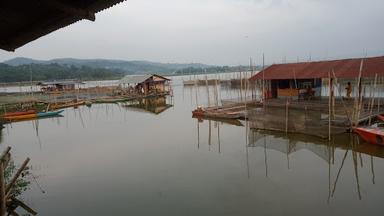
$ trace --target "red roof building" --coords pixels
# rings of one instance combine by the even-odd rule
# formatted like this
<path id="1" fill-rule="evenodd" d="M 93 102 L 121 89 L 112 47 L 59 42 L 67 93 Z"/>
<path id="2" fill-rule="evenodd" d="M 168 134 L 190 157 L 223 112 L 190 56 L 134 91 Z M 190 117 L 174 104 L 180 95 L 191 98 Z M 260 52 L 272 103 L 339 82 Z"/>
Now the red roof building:
<path id="1" fill-rule="evenodd" d="M 263 80 L 261 79 L 270 80 L 295 79 L 305 79 L 328 78 L 330 71 L 331 73 L 331 77 L 333 77 L 332 69 L 335 73 L 336 78 L 344 78 L 349 79 L 358 77 L 360 68 L 361 61 L 363 61 L 362 77 L 375 77 L 375 73 L 379 76 L 384 76 L 384 56 L 379 57 L 375 57 L 360 59 L 352 59 L 334 60 L 328 61 L 306 62 L 297 63 L 277 64 L 272 65 L 250 78 L 250 80 Z"/>

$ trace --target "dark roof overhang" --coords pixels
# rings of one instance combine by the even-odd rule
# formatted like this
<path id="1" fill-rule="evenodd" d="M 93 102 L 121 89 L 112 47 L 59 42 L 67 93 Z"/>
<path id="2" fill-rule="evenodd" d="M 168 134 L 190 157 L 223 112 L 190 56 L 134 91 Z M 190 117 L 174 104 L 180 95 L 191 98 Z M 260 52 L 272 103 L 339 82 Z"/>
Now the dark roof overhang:
<path id="1" fill-rule="evenodd" d="M 28 43 L 52 32 L 84 19 L 95 21 L 95 14 L 118 3 L 125 1 L 123 0 L 47 0 L 19 1 L 5 0 L 0 2 L 0 49 L 12 51 Z"/>

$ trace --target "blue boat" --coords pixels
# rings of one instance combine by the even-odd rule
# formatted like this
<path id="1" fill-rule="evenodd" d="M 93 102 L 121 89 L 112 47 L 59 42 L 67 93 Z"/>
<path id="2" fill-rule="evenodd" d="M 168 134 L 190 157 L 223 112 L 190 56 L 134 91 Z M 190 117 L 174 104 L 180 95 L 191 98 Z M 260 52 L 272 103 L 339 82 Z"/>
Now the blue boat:
<path id="1" fill-rule="evenodd" d="M 53 111 L 41 112 L 37 113 L 37 116 L 38 118 L 45 117 L 55 116 L 58 115 L 64 111 L 65 110 L 60 110 L 58 111 Z"/>

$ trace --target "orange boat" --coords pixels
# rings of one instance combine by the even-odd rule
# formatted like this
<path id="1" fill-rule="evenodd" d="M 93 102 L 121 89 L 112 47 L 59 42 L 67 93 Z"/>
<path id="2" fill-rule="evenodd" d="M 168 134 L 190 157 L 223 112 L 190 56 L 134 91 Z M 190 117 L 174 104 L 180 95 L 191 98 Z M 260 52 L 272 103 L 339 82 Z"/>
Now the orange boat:
<path id="1" fill-rule="evenodd" d="M 6 117 L 17 116 L 31 114 L 35 114 L 36 112 L 36 110 L 29 110 L 25 111 L 13 112 L 9 112 L 5 113 L 2 117 L 4 118 Z"/>
<path id="2" fill-rule="evenodd" d="M 360 135 L 361 138 L 370 143 L 380 145 L 384 145 L 384 128 L 378 127 L 357 127 L 353 129 L 356 133 Z"/>
<path id="3" fill-rule="evenodd" d="M 37 113 L 31 113 L 33 114 L 18 115 L 12 116 L 8 116 L 2 118 L 9 121 L 21 120 L 26 119 L 32 119 L 37 117 Z"/>

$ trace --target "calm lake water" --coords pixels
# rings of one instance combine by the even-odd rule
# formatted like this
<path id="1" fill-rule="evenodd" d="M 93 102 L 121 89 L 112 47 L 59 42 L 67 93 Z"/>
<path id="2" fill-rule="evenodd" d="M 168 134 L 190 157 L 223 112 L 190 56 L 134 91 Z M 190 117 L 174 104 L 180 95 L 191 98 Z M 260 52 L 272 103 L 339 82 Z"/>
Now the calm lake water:
<path id="1" fill-rule="evenodd" d="M 384 193 L 384 148 L 379 148 L 366 144 L 356 144 L 354 138 L 347 136 L 335 139 L 332 143 L 308 137 L 262 132 L 249 131 L 246 127 L 206 120 L 199 122 L 191 117 L 191 111 L 196 107 L 195 88 L 182 88 L 180 78 L 173 83 L 174 97 L 166 99 L 166 103 L 174 106 L 148 110 L 135 107 L 125 107 L 114 104 L 102 104 L 76 109 L 66 109 L 62 117 L 42 120 L 13 123 L 2 130 L 1 143 L 1 151 L 7 146 L 11 146 L 14 160 L 20 164 L 27 156 L 31 158 L 32 172 L 41 188 L 32 180 L 31 189 L 23 195 L 24 200 L 42 215 L 210 215 L 382 215 L 382 197 Z M 206 88 L 200 86 L 198 104 L 206 105 Z M 222 89 L 221 98 L 236 97 L 237 91 Z"/>

